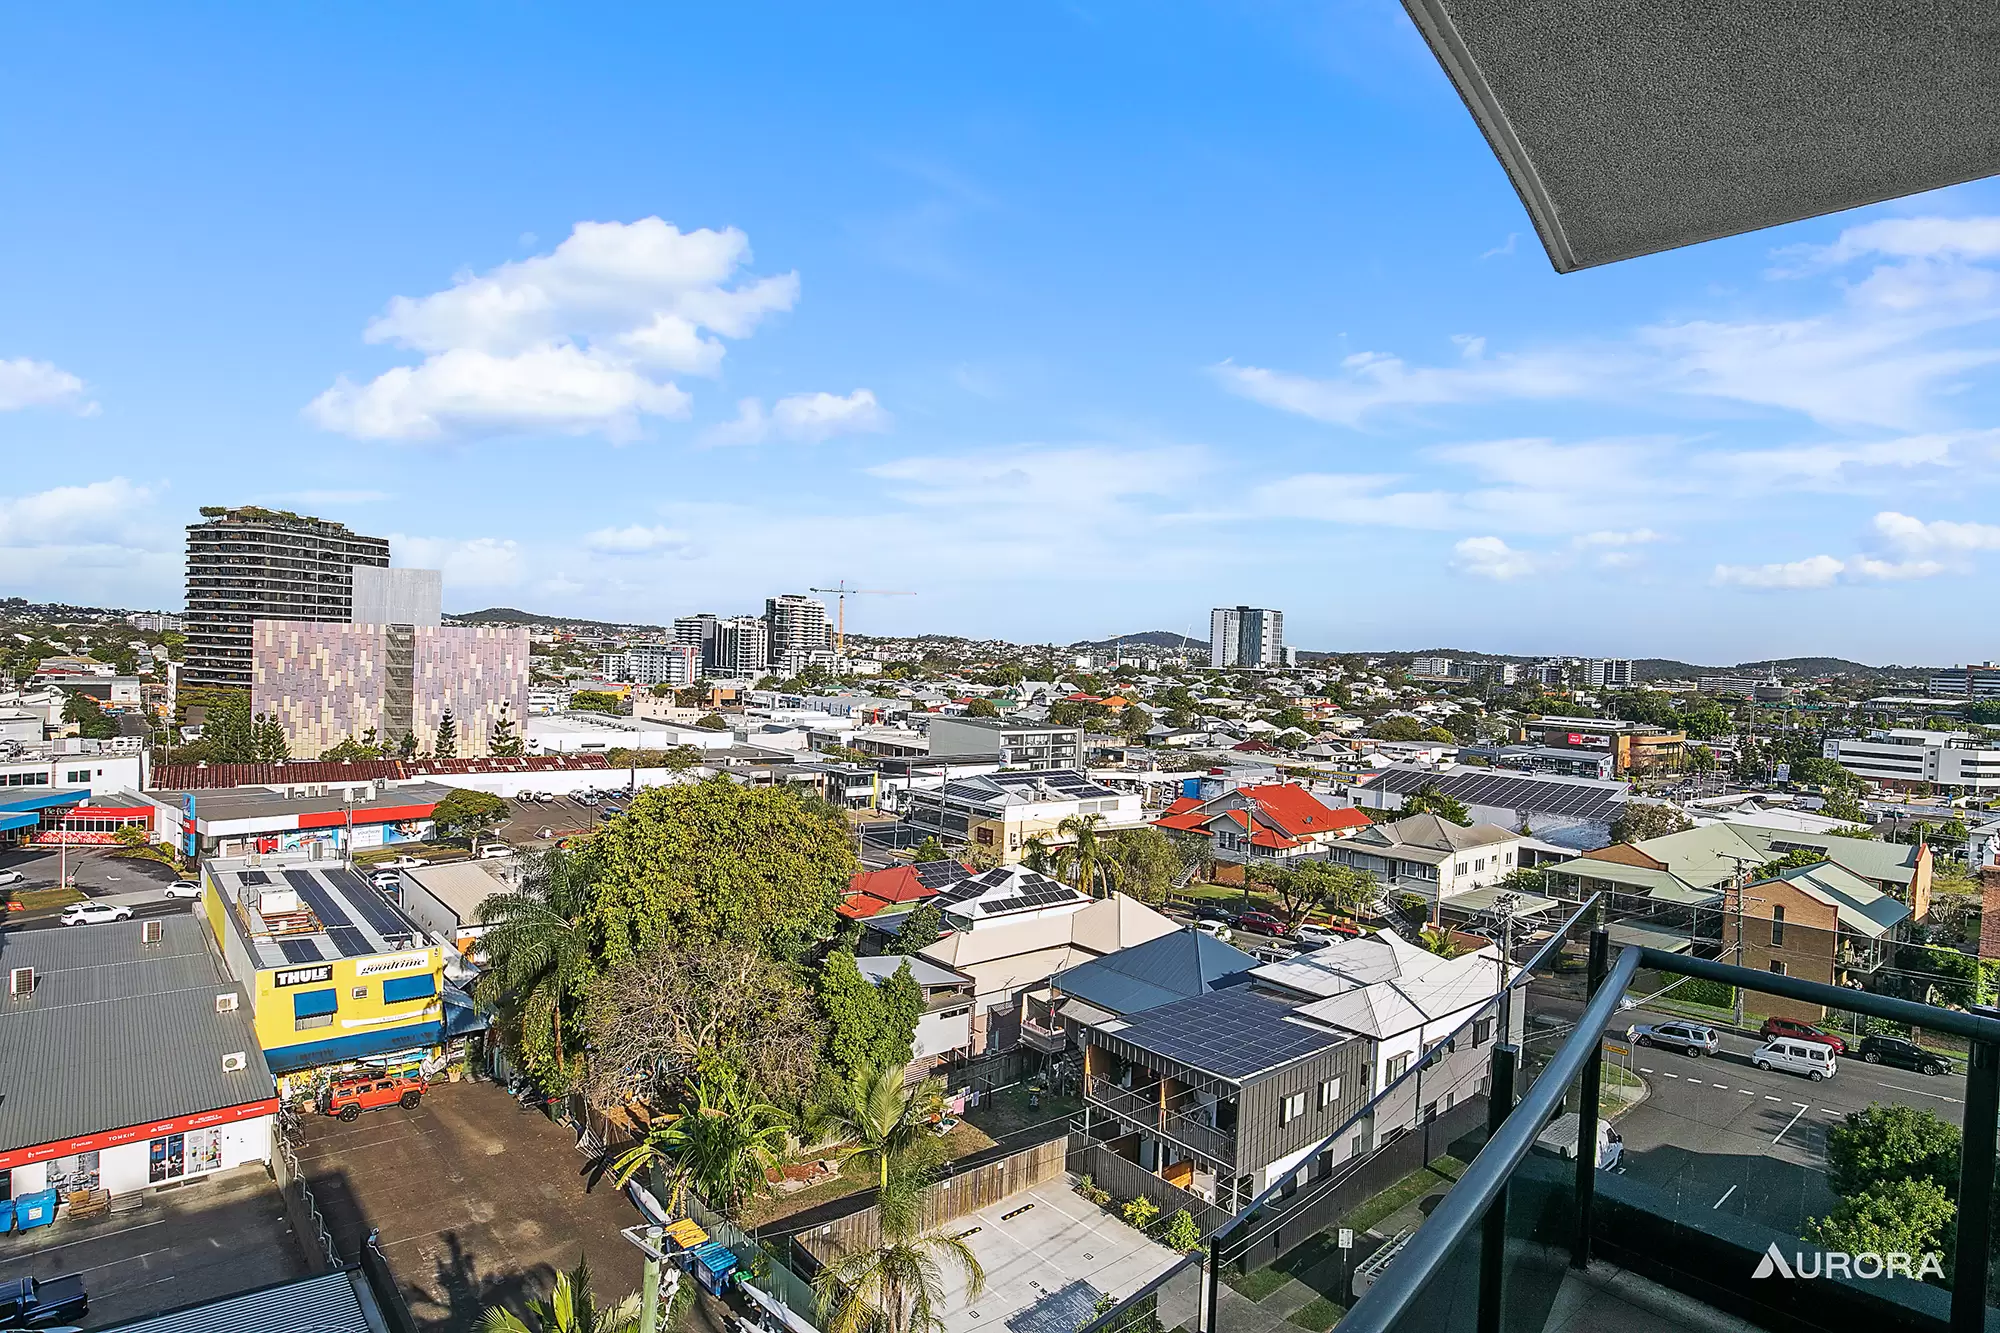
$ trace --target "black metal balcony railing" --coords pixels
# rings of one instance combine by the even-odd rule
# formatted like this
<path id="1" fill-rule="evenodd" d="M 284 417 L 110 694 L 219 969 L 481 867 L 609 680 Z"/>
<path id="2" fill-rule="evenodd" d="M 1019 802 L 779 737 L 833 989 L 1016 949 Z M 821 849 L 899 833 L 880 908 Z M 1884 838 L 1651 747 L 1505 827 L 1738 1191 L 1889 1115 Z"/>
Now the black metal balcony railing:
<path id="1" fill-rule="evenodd" d="M 1154 1091 L 1136 1091 L 1122 1088 L 1101 1077 L 1092 1077 L 1087 1094 L 1089 1102 L 1132 1124 L 1142 1126 L 1195 1152 L 1217 1164 L 1234 1165 L 1236 1142 L 1234 1134 L 1201 1120 L 1161 1106 Z"/>
<path id="2" fill-rule="evenodd" d="M 1754 1323 L 1773 1328 L 1948 1328 L 1951 1333 L 1969 1333 L 1986 1328 L 1996 1139 L 2000 1118 L 2000 1020 L 1645 948 L 1628 948 L 1610 965 L 1608 939 L 1602 927 L 1591 936 L 1590 997 L 1569 1037 L 1516 1105 L 1514 1047 L 1497 1047 L 1492 1069 L 1488 1139 L 1465 1173 L 1339 1322 L 1343 1333 L 1428 1333 L 1460 1329 L 1482 1333 L 1543 1328 L 1562 1280 L 1562 1267 L 1587 1268 L 1601 1231 L 1596 1209 L 1599 1172 L 1595 1151 L 1578 1151 L 1574 1167 L 1532 1152 L 1541 1133 L 1574 1093 L 1579 1127 L 1596 1123 L 1600 1111 L 1605 1029 L 1639 969 L 1694 977 L 1802 1003 L 1826 1006 L 1965 1040 L 1970 1054 L 1964 1091 L 1948 1321 L 1943 1317 L 1943 1292 L 1905 1283 L 1940 1299 L 1928 1310 L 1861 1283 L 1754 1281 L 1757 1253 L 1730 1252 L 1727 1237 L 1674 1218 L 1645 1217 L 1629 1204 L 1616 1205 L 1648 1235 L 1651 1253 L 1620 1246 L 1620 1261 L 1647 1262 L 1653 1276 L 1702 1303 L 1725 1304 Z"/>

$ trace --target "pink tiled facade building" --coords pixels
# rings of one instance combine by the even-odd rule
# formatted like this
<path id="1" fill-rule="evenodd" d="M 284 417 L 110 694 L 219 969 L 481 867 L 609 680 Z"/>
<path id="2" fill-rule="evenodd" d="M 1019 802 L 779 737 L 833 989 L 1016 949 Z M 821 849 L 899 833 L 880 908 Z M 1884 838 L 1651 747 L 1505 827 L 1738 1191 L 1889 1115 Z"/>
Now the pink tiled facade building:
<path id="1" fill-rule="evenodd" d="M 433 750 L 439 724 L 448 710 L 454 719 L 459 757 L 489 755 L 496 724 L 505 716 L 518 738 L 525 720 L 530 642 L 526 628 L 380 625 L 258 620 L 253 627 L 252 710 L 279 718 L 294 756 L 310 759 L 350 738 L 359 740 L 372 728 L 380 744 L 393 749 L 406 733 L 414 733 L 420 751 Z"/>

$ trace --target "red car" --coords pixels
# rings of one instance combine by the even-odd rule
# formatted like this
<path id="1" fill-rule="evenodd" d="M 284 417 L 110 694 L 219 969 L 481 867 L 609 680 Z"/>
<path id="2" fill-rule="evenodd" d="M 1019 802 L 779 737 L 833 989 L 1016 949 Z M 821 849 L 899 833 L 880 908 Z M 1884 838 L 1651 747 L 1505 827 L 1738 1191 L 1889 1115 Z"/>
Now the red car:
<path id="1" fill-rule="evenodd" d="M 1238 930 L 1276 937 L 1283 937 L 1289 934 L 1289 928 L 1279 919 L 1267 913 L 1256 911 L 1250 911 L 1239 914 L 1234 918 L 1233 925 Z"/>
<path id="2" fill-rule="evenodd" d="M 1847 1049 L 1843 1040 L 1839 1037 L 1802 1022 L 1775 1017 L 1765 1020 L 1760 1029 L 1760 1037 L 1767 1042 L 1776 1038 L 1787 1038 L 1814 1042 L 1830 1046 L 1836 1054 L 1845 1054 Z"/>
<path id="3" fill-rule="evenodd" d="M 365 1110 L 397 1105 L 407 1109 L 415 1108 L 428 1088 L 427 1080 L 419 1076 L 392 1075 L 372 1072 L 364 1074 L 341 1076 L 321 1093 L 318 1106 L 320 1113 L 348 1121 L 354 1120 Z"/>

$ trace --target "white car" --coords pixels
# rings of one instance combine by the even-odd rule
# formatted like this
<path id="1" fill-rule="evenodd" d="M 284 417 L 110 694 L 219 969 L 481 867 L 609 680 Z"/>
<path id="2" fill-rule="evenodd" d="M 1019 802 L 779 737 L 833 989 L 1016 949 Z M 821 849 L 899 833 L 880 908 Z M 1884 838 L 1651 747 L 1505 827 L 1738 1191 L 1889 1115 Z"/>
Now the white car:
<path id="1" fill-rule="evenodd" d="M 370 877 L 370 884 L 378 890 L 387 889 L 394 889 L 400 886 L 401 878 L 400 874 L 392 870 L 375 871 Z"/>
<path id="2" fill-rule="evenodd" d="M 0 871 L 0 887 L 8 887 L 26 882 L 26 875 L 19 871 Z"/>
<path id="3" fill-rule="evenodd" d="M 86 902 L 69 905 L 62 913 L 61 923 L 66 926 L 97 924 L 131 919 L 133 913 L 129 906 Z"/>
<path id="4" fill-rule="evenodd" d="M 169 900 L 198 900 L 204 895 L 200 883 L 188 881 L 180 881 L 168 886 L 162 895 Z"/>
<path id="5" fill-rule="evenodd" d="M 421 867 L 425 862 L 420 858 L 407 855 L 401 855 L 380 863 L 382 869 L 397 870 Z"/>
<path id="6" fill-rule="evenodd" d="M 478 855 L 479 859 L 496 859 L 514 856 L 516 851 L 510 846 L 503 843 L 494 843 L 479 850 Z"/>
<path id="7" fill-rule="evenodd" d="M 1233 933 L 1230 926 L 1223 922 L 1212 919 L 1203 919 L 1195 922 L 1195 929 L 1220 941 L 1226 942 L 1231 939 Z"/>

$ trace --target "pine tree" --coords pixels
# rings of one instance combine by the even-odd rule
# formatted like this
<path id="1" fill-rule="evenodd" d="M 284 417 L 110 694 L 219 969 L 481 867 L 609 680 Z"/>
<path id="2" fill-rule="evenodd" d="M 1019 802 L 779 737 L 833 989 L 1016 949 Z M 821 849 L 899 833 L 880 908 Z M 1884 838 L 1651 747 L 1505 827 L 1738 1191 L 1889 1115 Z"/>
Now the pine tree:
<path id="1" fill-rule="evenodd" d="M 515 729 L 511 717 L 504 711 L 493 726 L 489 748 L 491 754 L 500 757 L 517 757 L 523 754 L 523 741 Z"/>
<path id="2" fill-rule="evenodd" d="M 417 740 L 413 732 L 406 732 L 398 746 L 398 753 L 402 759 L 411 759 L 417 756 L 419 748 Z"/>
<path id="3" fill-rule="evenodd" d="M 260 713 L 256 715 L 251 725 L 250 758 L 258 762 L 275 762 L 289 759 L 289 744 L 282 725 L 276 715 Z"/>
<path id="4" fill-rule="evenodd" d="M 455 718 L 451 710 L 447 708 L 442 715 L 434 736 L 432 753 L 435 758 L 442 759 L 456 758 L 457 739 Z"/>

